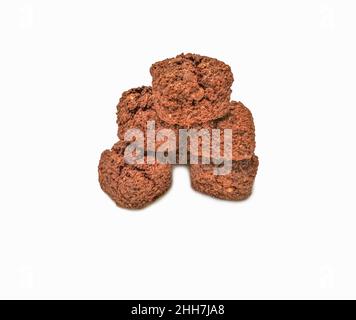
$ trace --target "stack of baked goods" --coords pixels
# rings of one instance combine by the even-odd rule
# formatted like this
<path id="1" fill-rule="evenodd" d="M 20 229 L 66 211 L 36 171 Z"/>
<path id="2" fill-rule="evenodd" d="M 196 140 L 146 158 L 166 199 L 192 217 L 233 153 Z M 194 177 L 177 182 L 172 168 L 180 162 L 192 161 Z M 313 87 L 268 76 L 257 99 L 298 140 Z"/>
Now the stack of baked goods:
<path id="1" fill-rule="evenodd" d="M 152 87 L 145 86 L 129 90 L 123 93 L 117 107 L 118 141 L 112 149 L 103 152 L 99 164 L 99 181 L 102 188 L 120 207 L 138 209 L 146 206 L 165 193 L 170 187 L 172 180 L 172 166 L 182 161 L 180 145 L 182 136 L 188 140 L 188 164 L 190 169 L 191 185 L 197 191 L 217 198 L 229 200 L 243 200 L 251 194 L 258 166 L 258 159 L 255 153 L 255 129 L 251 112 L 242 103 L 230 100 L 233 75 L 229 66 L 219 60 L 194 54 L 181 54 L 176 57 L 154 63 L 151 67 Z M 134 150 L 141 161 L 128 163 L 125 159 L 125 151 L 132 142 L 136 142 L 138 136 L 144 142 Z M 183 136 L 181 132 L 188 132 L 193 129 L 197 135 L 196 144 L 192 144 L 193 135 Z M 226 137 L 230 138 L 229 143 L 223 143 Z M 136 137 L 137 130 L 142 133 Z"/>

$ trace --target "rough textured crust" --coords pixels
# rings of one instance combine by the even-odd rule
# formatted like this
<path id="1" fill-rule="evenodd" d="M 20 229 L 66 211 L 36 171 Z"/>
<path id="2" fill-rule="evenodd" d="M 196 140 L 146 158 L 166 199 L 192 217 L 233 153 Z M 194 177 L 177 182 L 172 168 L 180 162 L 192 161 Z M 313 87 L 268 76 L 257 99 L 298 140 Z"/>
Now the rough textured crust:
<path id="1" fill-rule="evenodd" d="M 135 88 L 128 90 L 123 93 L 117 106 L 117 116 L 118 132 L 118 136 L 120 140 L 124 140 L 125 132 L 130 129 L 139 129 L 146 133 L 147 127 L 147 122 L 154 120 L 155 122 L 156 130 L 169 126 L 160 120 L 157 116 L 155 110 L 153 110 L 153 105 L 152 88 L 147 86 L 143 86 L 141 87 Z"/>
<path id="2" fill-rule="evenodd" d="M 240 161 L 233 161 L 231 173 L 226 175 L 215 175 L 213 170 L 215 166 L 212 164 L 194 164 L 190 166 L 191 186 L 192 184 L 193 189 L 204 194 L 226 200 L 242 200 L 248 198 L 251 194 L 254 181 L 257 171 L 259 162 L 258 157 L 254 155 L 251 159 L 242 160 Z"/>
<path id="3" fill-rule="evenodd" d="M 174 58 L 164 60 L 151 65 L 150 72 L 153 78 L 152 85 L 154 97 L 155 108 L 159 117 L 164 121 L 170 124 L 178 124 L 185 127 L 197 123 L 203 123 L 223 116 L 228 110 L 228 103 L 230 99 L 231 91 L 231 86 L 233 82 L 233 75 L 229 66 L 219 60 L 203 56 L 192 54 L 181 54 Z"/>
<path id="4" fill-rule="evenodd" d="M 117 106 L 117 114 L 118 136 L 121 141 L 124 141 L 125 133 L 130 129 L 139 129 L 144 133 L 145 143 L 145 150 L 148 150 L 147 145 L 147 122 L 154 120 L 155 122 L 155 128 L 156 132 L 162 129 L 169 129 L 174 130 L 176 136 L 178 136 L 177 126 L 173 126 L 166 123 L 159 118 L 153 108 L 153 103 L 152 88 L 147 86 L 140 87 L 131 89 L 123 93 Z M 156 149 L 166 141 L 168 139 L 156 140 Z"/>
<path id="5" fill-rule="evenodd" d="M 212 133 L 211 129 L 220 129 L 221 155 L 223 154 L 223 149 L 224 129 L 232 129 L 233 138 L 232 143 L 232 160 L 238 160 L 249 159 L 253 155 L 255 147 L 255 132 L 252 114 L 242 103 L 233 101 L 229 103 L 228 112 L 222 117 L 202 124 L 183 127 L 178 125 L 171 125 L 159 119 L 153 107 L 152 87 L 141 86 L 124 92 L 117 106 L 117 122 L 119 126 L 118 135 L 119 139 L 123 141 L 125 133 L 128 129 L 136 128 L 142 130 L 145 140 L 145 150 L 152 150 L 146 146 L 146 138 L 147 122 L 154 120 L 155 124 L 156 132 L 162 129 L 169 129 L 173 130 L 176 137 L 176 148 L 178 147 L 179 137 L 179 129 L 207 129 L 210 136 L 209 141 L 212 137 Z M 209 154 L 204 151 L 201 146 L 202 140 L 200 137 L 199 142 L 199 149 L 191 153 L 198 156 L 209 157 Z M 167 140 L 156 140 L 156 151 L 162 143 Z M 188 153 L 189 151 L 189 139 L 188 141 Z M 214 156 L 210 151 L 210 157 Z"/>
<path id="6" fill-rule="evenodd" d="M 167 191 L 171 185 L 172 177 L 172 169 L 171 165 L 165 164 L 129 164 L 125 163 L 124 155 L 124 151 L 127 144 L 124 142 L 118 142 L 111 150 L 107 150 L 102 153 L 98 168 L 100 185 L 103 191 L 107 193 L 114 202 L 120 207 L 134 209 L 139 209 L 144 207 L 151 203 Z"/>
<path id="7" fill-rule="evenodd" d="M 117 116 L 118 132 L 118 136 L 120 140 L 124 140 L 124 135 L 127 130 L 133 128 L 138 128 L 142 130 L 146 130 L 146 125 L 147 121 L 151 120 L 155 120 L 157 122 L 156 112 L 152 109 L 153 105 L 152 92 L 152 87 L 143 86 L 141 87 L 135 88 L 128 90 L 123 93 L 117 106 Z"/>
<path id="8" fill-rule="evenodd" d="M 239 160 L 250 159 L 254 153 L 255 147 L 255 130 L 253 117 L 249 109 L 240 102 L 231 101 L 229 112 L 224 117 L 210 121 L 201 125 L 198 129 L 207 129 L 211 142 L 213 137 L 212 133 L 212 129 L 220 129 L 220 155 L 223 156 L 224 150 L 223 151 L 224 141 L 224 129 L 232 129 L 232 160 Z M 210 154 L 201 148 L 203 138 L 199 138 L 199 149 L 194 152 L 191 150 L 192 154 L 203 157 L 214 157 L 212 153 L 212 143 L 210 146 Z"/>

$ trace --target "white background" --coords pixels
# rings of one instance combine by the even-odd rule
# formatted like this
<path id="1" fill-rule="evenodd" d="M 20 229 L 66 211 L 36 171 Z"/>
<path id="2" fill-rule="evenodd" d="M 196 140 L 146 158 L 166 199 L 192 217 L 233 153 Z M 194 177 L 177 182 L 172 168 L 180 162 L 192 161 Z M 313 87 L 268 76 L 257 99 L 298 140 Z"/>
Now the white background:
<path id="1" fill-rule="evenodd" d="M 0 298 L 217 298 L 356 298 L 355 141 L 356 26 L 355 1 L 16 1 L 4 0 L 0 6 L 0 132 L 1 136 L 0 185 Z M 182 52 L 192 52 L 215 57 L 231 65 L 234 74 L 233 99 L 242 101 L 252 110 L 255 119 L 260 166 L 253 195 L 249 200 L 235 203 L 216 200 L 196 193 L 191 189 L 187 168 L 179 167 L 174 170 L 174 183 L 168 194 L 145 210 L 129 211 L 118 208 L 99 188 L 97 169 L 100 153 L 116 141 L 115 107 L 123 90 L 151 83 L 149 67 L 155 61 L 174 56 Z"/>

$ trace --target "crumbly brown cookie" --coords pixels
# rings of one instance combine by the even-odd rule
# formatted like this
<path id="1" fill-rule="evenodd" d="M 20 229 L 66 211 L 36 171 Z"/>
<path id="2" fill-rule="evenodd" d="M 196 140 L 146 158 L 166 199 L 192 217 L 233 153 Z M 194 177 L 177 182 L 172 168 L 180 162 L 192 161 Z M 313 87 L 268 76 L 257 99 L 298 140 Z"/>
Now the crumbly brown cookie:
<path id="1" fill-rule="evenodd" d="M 155 131 L 154 135 L 156 136 L 157 132 L 163 129 L 171 129 L 178 140 L 178 127 L 164 122 L 157 116 L 156 112 L 153 108 L 153 103 L 152 88 L 147 86 L 140 87 L 131 89 L 123 93 L 117 106 L 117 113 L 118 135 L 119 139 L 123 141 L 125 137 L 125 133 L 130 129 L 139 129 L 144 135 L 145 144 L 144 149 L 150 151 L 155 151 L 147 147 L 147 127 L 149 121 L 155 121 Z M 156 149 L 168 140 L 166 136 L 155 140 L 155 145 Z"/>
<path id="2" fill-rule="evenodd" d="M 232 169 L 230 173 L 225 175 L 215 175 L 214 172 L 215 164 L 192 164 L 190 167 L 191 184 L 194 190 L 217 198 L 228 200 L 243 200 L 250 196 L 257 171 L 259 162 L 258 157 L 254 155 L 251 159 L 247 159 L 239 161 L 232 161 Z"/>
<path id="3" fill-rule="evenodd" d="M 240 102 L 231 101 L 229 111 L 225 116 L 205 123 L 198 127 L 198 129 L 206 129 L 202 131 L 202 135 L 199 139 L 199 148 L 196 150 L 190 150 L 191 153 L 195 155 L 208 158 L 212 158 L 216 157 L 212 152 L 215 145 L 214 141 L 220 142 L 220 149 L 215 151 L 220 152 L 220 156 L 223 156 L 224 150 L 224 129 L 232 129 L 231 154 L 231 159 L 236 161 L 246 159 L 250 159 L 254 153 L 255 147 L 255 130 L 253 117 L 249 109 Z M 203 137 L 205 134 L 210 141 L 209 150 L 202 148 Z M 212 129 L 220 129 L 220 134 L 218 139 L 213 139 Z"/>
<path id="4" fill-rule="evenodd" d="M 111 150 L 107 150 L 102 153 L 98 168 L 100 185 L 103 191 L 107 193 L 114 202 L 119 206 L 124 208 L 137 209 L 143 208 L 151 203 L 166 192 L 170 187 L 172 179 L 172 169 L 171 165 L 158 163 L 150 164 L 146 164 L 146 156 L 144 164 L 127 164 L 124 158 L 124 154 L 127 143 L 120 141 L 114 145 Z"/>
<path id="5" fill-rule="evenodd" d="M 164 60 L 156 63 L 151 66 L 150 71 L 153 79 L 152 84 L 155 106 L 158 116 L 164 121 L 170 124 L 177 124 L 185 127 L 193 124 L 206 122 L 223 116 L 228 110 L 228 103 L 230 99 L 231 90 L 231 86 L 233 82 L 233 75 L 229 66 L 219 60 L 194 54 L 181 54 L 174 58 Z"/>

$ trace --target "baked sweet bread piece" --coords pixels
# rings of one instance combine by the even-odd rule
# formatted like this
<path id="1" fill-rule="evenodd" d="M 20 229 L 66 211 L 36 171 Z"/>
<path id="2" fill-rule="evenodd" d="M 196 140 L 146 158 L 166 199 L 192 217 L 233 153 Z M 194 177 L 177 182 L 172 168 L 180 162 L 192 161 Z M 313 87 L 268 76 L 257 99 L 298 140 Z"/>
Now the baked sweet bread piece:
<path id="1" fill-rule="evenodd" d="M 198 129 L 205 129 L 198 138 L 199 140 L 199 147 L 195 150 L 189 150 L 193 155 L 206 158 L 217 158 L 217 155 L 212 152 L 214 147 L 219 156 L 223 157 L 224 153 L 224 130 L 226 129 L 231 130 L 231 148 L 228 150 L 232 160 L 238 161 L 239 160 L 250 159 L 254 153 L 255 147 L 255 128 L 252 114 L 249 109 L 240 102 L 231 101 L 229 105 L 229 112 L 223 117 L 210 121 L 199 126 Z M 202 144 L 204 140 L 203 136 L 207 136 L 206 141 L 210 141 L 209 148 L 203 148 Z M 213 133 L 213 129 L 220 129 L 220 134 L 215 136 Z"/>
<path id="2" fill-rule="evenodd" d="M 144 86 L 136 88 L 128 90 L 123 93 L 117 106 L 117 113 L 118 135 L 120 140 L 124 141 L 125 133 L 130 129 L 138 129 L 144 134 L 144 151 L 156 151 L 163 143 L 167 141 L 167 136 L 157 137 L 157 132 L 163 129 L 167 129 L 172 130 L 178 144 L 178 127 L 164 122 L 157 116 L 156 112 L 153 108 L 153 103 L 152 88 L 148 86 Z M 151 132 L 155 135 L 155 146 L 147 146 L 147 132 L 149 121 L 154 121 L 155 130 Z M 176 146 L 172 146 L 172 150 L 176 148 Z"/>
<path id="3" fill-rule="evenodd" d="M 217 167 L 215 164 L 192 164 L 190 167 L 191 184 L 193 189 L 201 193 L 221 199 L 228 200 L 242 200 L 247 198 L 251 195 L 253 186 L 259 163 L 257 156 L 253 155 L 251 159 L 247 159 L 238 161 L 233 161 L 231 171 L 230 173 L 223 175 L 216 175 L 214 171 Z"/>
<path id="4" fill-rule="evenodd" d="M 101 187 L 117 205 L 124 208 L 137 209 L 143 208 L 151 203 L 166 192 L 171 185 L 172 179 L 172 166 L 168 164 L 163 164 L 157 163 L 151 164 L 147 164 L 145 155 L 145 164 L 132 164 L 126 163 L 124 156 L 125 149 L 128 144 L 120 141 L 114 145 L 111 150 L 106 150 L 102 153 L 98 168 L 99 174 L 99 182 Z"/>
<path id="5" fill-rule="evenodd" d="M 150 71 L 152 78 L 152 86 L 156 111 L 160 119 L 170 124 L 176 124 L 186 127 L 198 123 L 203 123 L 223 116 L 227 112 L 231 93 L 231 86 L 233 82 L 233 75 L 229 66 L 218 60 L 213 58 L 188 53 L 190 54 L 181 54 L 174 58 L 167 59 L 156 63 L 151 66 Z"/>

